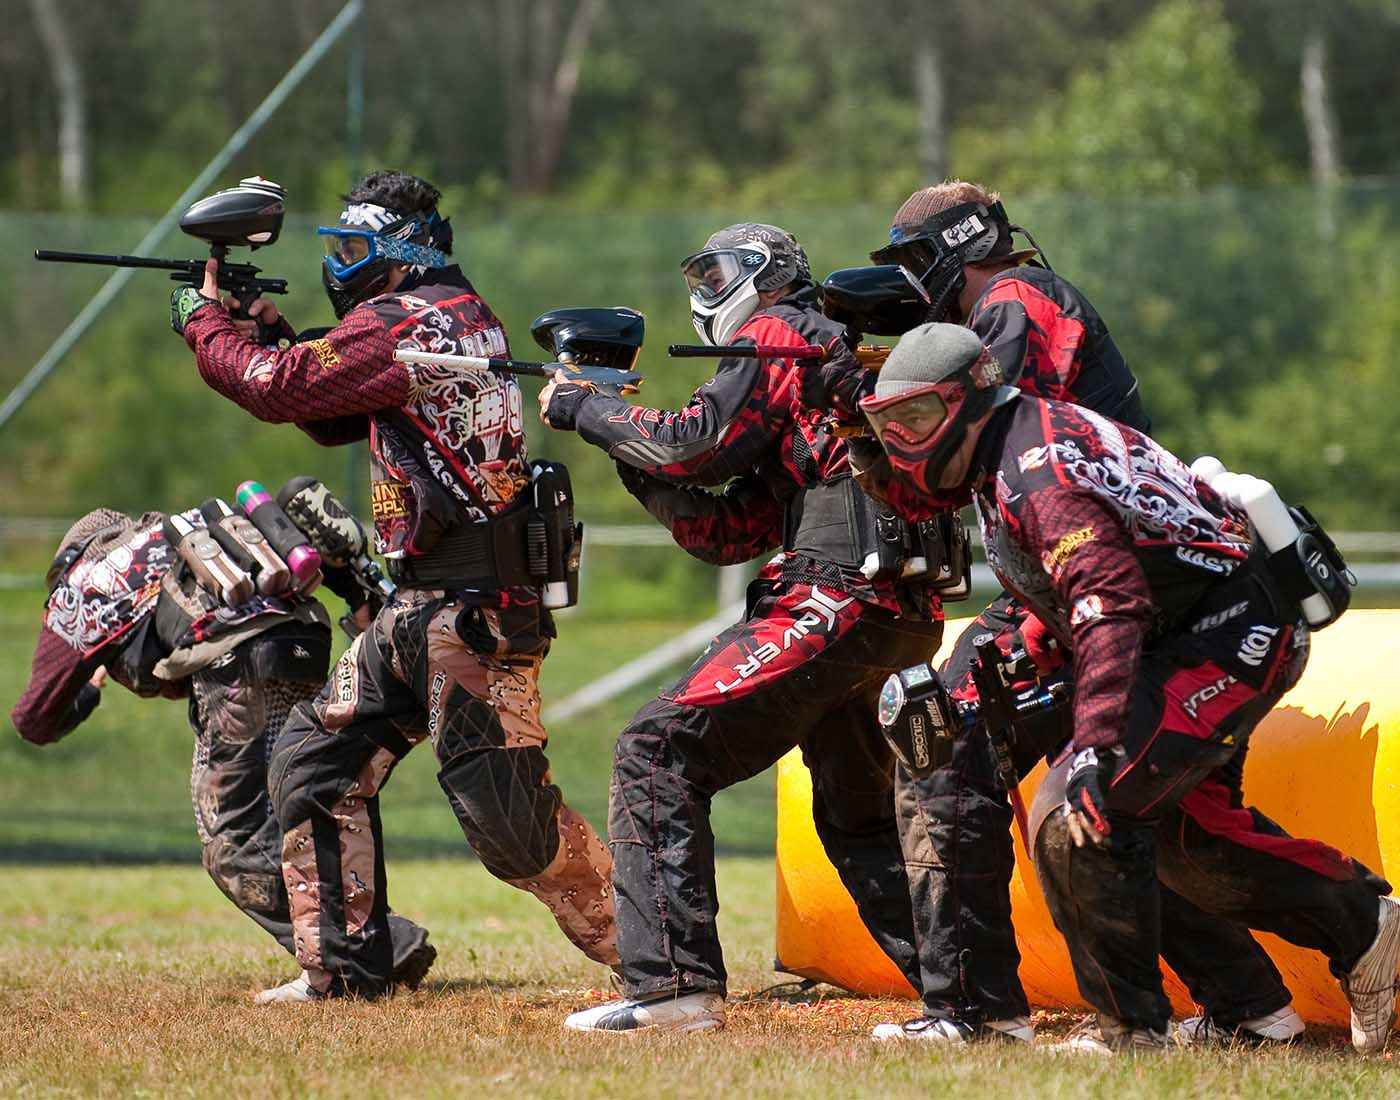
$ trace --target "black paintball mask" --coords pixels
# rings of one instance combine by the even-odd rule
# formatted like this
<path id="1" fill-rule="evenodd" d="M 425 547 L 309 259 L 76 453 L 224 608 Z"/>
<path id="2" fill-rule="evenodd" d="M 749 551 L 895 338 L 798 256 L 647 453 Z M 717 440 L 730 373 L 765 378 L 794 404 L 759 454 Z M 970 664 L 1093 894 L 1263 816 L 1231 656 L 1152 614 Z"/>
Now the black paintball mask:
<path id="1" fill-rule="evenodd" d="M 408 291 L 423 281 L 429 271 L 448 266 L 452 242 L 451 223 L 435 211 L 405 215 L 370 202 L 350 202 L 335 225 L 318 227 L 317 234 L 324 241 L 323 283 L 337 318 L 344 318 L 355 306 L 384 291 L 394 264 L 408 264 L 411 272 L 400 288 Z"/>
<path id="2" fill-rule="evenodd" d="M 1039 252 L 1038 247 L 1017 251 L 1013 247 L 1013 234 L 1019 232 L 1035 243 L 1023 228 L 1011 224 L 1002 203 L 998 201 L 989 206 L 975 202 L 962 203 L 929 216 L 916 224 L 908 224 L 897 219 L 890 231 L 890 244 L 869 253 L 873 264 L 902 266 L 925 291 L 931 303 L 924 321 L 939 322 L 945 321 L 966 283 L 964 265 L 999 259 L 1020 263 Z"/>

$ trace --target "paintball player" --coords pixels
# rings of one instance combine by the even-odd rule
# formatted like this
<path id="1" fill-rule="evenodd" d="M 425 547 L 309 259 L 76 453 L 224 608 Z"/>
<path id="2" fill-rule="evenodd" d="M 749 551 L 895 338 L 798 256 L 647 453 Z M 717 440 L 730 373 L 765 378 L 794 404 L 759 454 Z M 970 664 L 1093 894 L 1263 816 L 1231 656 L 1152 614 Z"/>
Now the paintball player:
<path id="1" fill-rule="evenodd" d="M 189 698 L 189 721 L 195 737 L 191 791 L 204 867 L 222 892 L 295 958 L 288 897 L 281 873 L 282 832 L 267 795 L 267 771 L 273 743 L 293 705 L 315 698 L 330 662 L 330 626 L 321 602 L 301 595 L 257 596 L 231 607 L 197 583 L 164 534 L 165 515 L 151 511 L 135 518 L 110 509 L 97 509 L 78 520 L 62 538 L 47 577 L 49 591 L 29 682 L 10 717 L 23 739 L 36 744 L 52 744 L 71 732 L 97 708 L 107 678 L 144 697 Z M 416 988 L 436 957 L 425 929 L 392 913 L 393 983 Z"/>
<path id="2" fill-rule="evenodd" d="M 625 485 L 691 554 L 717 564 L 739 563 L 781 547 L 751 587 L 745 618 L 718 636 L 680 681 L 642 708 L 616 742 L 609 821 L 625 1000 L 570 1015 L 566 1026 L 578 1030 L 711 1029 L 723 1026 L 727 975 L 715 926 L 717 906 L 710 804 L 715 793 L 765 770 L 796 745 L 812 772 L 814 816 L 824 846 L 877 944 L 913 982 L 918 979 L 907 880 L 894 817 L 891 754 L 877 733 L 876 706 L 883 677 L 909 660 L 927 659 L 939 644 L 942 616 L 938 598 L 925 584 L 864 576 L 859 569 L 874 538 L 875 509 L 851 480 L 844 443 L 798 401 L 798 364 L 792 359 L 727 357 L 680 411 L 645 408 L 558 378 L 540 394 L 541 417 L 553 428 L 574 431 L 616 459 Z M 819 313 L 806 255 L 789 232 L 769 225 L 741 224 L 718 231 L 684 265 L 696 328 L 705 344 L 787 347 L 831 343 L 841 329 Z"/>
<path id="3" fill-rule="evenodd" d="M 873 1037 L 961 1043 L 977 1037 L 1031 1039 L 1027 1000 L 1020 982 L 1009 889 L 1014 864 L 1012 811 L 985 728 L 957 741 L 950 764 L 918 778 L 900 769 L 898 802 L 914 894 L 925 1014 L 901 1024 L 879 1024 Z M 1135 379 L 1098 313 L 1077 288 L 1036 260 L 1038 248 L 1014 249 L 1013 233 L 1026 232 L 1010 222 L 998 195 L 979 185 L 955 180 L 917 191 L 895 212 L 888 245 L 871 254 L 874 262 L 899 264 L 920 282 L 931 303 L 927 320 L 964 323 L 992 353 L 1008 382 L 1031 396 L 1073 402 L 1147 433 L 1151 427 Z M 1291 1040 L 1304 1029 L 1276 967 L 1243 927 L 1212 917 L 1164 889 L 1164 954 L 1208 1013 L 1185 1025 L 1185 1037 L 1240 1035 L 1249 1040 Z M 972 673 L 977 642 L 991 636 L 1007 654 L 1039 651 L 1035 621 L 1012 595 L 1004 591 L 964 630 L 941 672 L 957 698 L 976 700 Z M 845 423 L 862 423 L 858 402 L 874 391 L 877 375 L 834 359 L 805 375 L 804 400 L 833 408 Z M 1015 763 L 1022 778 L 1069 736 L 1060 715 L 1022 720 L 1018 729 Z M 852 460 L 876 495 L 888 497 L 889 465 L 877 443 L 868 438 L 852 442 Z M 925 496 L 903 509 L 916 517 L 930 508 Z"/>
<path id="4" fill-rule="evenodd" d="M 1269 555 L 1246 517 L 1145 435 L 1074 404 L 1036 399 L 1006 384 L 1002 365 L 972 332 L 959 326 L 926 323 L 905 334 L 862 404 L 901 486 L 919 496 L 975 494 L 988 559 L 1002 581 L 1071 655 L 1074 683 L 1072 741 L 1047 779 L 1032 814 L 1032 851 L 1051 913 L 1067 941 L 1080 991 L 1096 1010 L 1097 1022 L 1066 1044 L 1072 1049 L 1105 1052 L 1163 1047 L 1169 1015 L 1156 959 L 1162 947 L 1162 884 L 1199 908 L 1326 953 L 1351 1005 L 1353 1043 L 1361 1051 L 1380 1049 L 1392 1021 L 1400 946 L 1400 904 L 1387 896 L 1390 886 L 1354 860 L 1317 841 L 1296 839 L 1241 800 L 1242 755 L 1254 727 L 1300 676 L 1308 655 L 1308 626 L 1299 612 L 1304 592 Z"/>
<path id="5" fill-rule="evenodd" d="M 396 348 L 485 356 L 509 355 L 505 330 L 450 257 L 453 230 L 437 210 L 438 190 L 414 176 L 381 170 L 352 189 L 337 225 L 319 230 L 327 245 L 322 278 L 340 324 L 319 338 L 280 348 L 259 346 L 216 298 L 212 267 L 202 291 L 181 287 L 172 300 L 173 323 L 195 353 L 200 374 L 210 386 L 263 421 L 293 422 L 327 446 L 369 437 L 376 544 L 400 590 L 344 655 L 316 701 L 296 707 L 270 767 L 270 789 L 285 834 L 283 853 L 298 955 L 309 978 L 271 994 L 294 1002 L 350 994 L 373 998 L 388 990 L 392 972 L 378 794 L 395 766 L 417 743 L 430 738 L 440 764 L 439 781 L 470 844 L 493 875 L 540 898 L 568 938 L 591 960 L 616 963 L 608 852 L 586 819 L 566 806 L 550 777 L 537 681 L 555 627 L 535 588 L 499 580 L 521 574 L 530 480 L 518 383 L 503 374 L 395 363 Z M 259 301 L 248 312 L 291 335 L 271 302 Z"/>

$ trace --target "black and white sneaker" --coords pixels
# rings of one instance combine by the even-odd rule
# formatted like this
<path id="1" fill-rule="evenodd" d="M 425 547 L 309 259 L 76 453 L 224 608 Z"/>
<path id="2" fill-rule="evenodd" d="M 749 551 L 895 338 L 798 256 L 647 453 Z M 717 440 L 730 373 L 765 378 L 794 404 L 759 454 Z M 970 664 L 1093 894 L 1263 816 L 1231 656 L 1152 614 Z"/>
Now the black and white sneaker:
<path id="1" fill-rule="evenodd" d="M 253 1000 L 256 1005 L 292 1004 L 324 1001 L 336 996 L 331 990 L 330 976 L 319 971 L 314 975 L 304 969 L 297 977 L 281 985 L 270 988 L 257 994 Z"/>
<path id="2" fill-rule="evenodd" d="M 607 1003 L 594 1008 L 573 1013 L 566 1018 L 564 1026 L 572 1031 L 632 1032 L 644 1029 L 684 1032 L 715 1030 L 722 1028 L 725 1022 L 725 999 L 717 993 L 700 992 L 677 996 L 670 994 L 650 999 L 627 999 Z"/>
<path id="3" fill-rule="evenodd" d="M 900 1041 L 918 1041 L 950 1046 L 963 1045 L 984 1039 L 1004 1039 L 1032 1044 L 1035 1034 L 1031 1021 L 1026 1016 L 985 1022 L 981 1029 L 976 1029 L 961 1020 L 923 1016 L 911 1019 L 901 1024 L 892 1022 L 877 1024 L 871 1033 L 871 1038 L 877 1042 Z"/>
<path id="4" fill-rule="evenodd" d="M 1182 1046 L 1243 1044 L 1252 1045 L 1285 1045 L 1298 1040 L 1305 1032 L 1305 1023 L 1290 1003 L 1280 1010 L 1263 1016 L 1242 1021 L 1233 1028 L 1220 1026 L 1207 1015 L 1188 1018 L 1176 1025 L 1175 1038 Z"/>

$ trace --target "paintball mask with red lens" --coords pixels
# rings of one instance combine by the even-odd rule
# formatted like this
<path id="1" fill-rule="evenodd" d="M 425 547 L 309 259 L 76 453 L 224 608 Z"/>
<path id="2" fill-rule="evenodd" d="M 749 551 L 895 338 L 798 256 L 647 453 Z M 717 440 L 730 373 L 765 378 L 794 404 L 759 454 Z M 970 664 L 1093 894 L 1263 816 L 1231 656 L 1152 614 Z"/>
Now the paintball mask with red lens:
<path id="1" fill-rule="evenodd" d="M 1015 399 L 1020 391 L 1004 384 L 1002 367 L 970 329 L 950 324 L 926 323 L 911 330 L 900 341 L 881 370 L 874 394 L 861 402 L 861 407 L 890 459 L 892 468 L 917 488 L 931 495 L 954 486 L 940 484 L 945 469 L 967 440 L 969 428 L 994 409 Z"/>

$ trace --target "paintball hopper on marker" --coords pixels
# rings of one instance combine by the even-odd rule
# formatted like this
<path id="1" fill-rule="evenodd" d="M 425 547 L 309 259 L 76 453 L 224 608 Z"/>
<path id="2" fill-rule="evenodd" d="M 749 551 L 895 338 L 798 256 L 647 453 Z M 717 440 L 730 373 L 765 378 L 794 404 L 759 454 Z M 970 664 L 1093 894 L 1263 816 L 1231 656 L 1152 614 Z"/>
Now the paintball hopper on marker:
<path id="1" fill-rule="evenodd" d="M 551 379 L 560 370 L 573 382 L 617 394 L 635 393 L 644 380 L 633 368 L 644 338 L 644 316 L 626 307 L 582 307 L 554 310 L 535 319 L 531 326 L 531 334 L 539 345 L 556 357 L 551 363 L 502 358 L 444 354 L 401 348 L 394 353 L 394 360 L 410 364 L 474 370 L 488 370 L 521 376 Z"/>
<path id="2" fill-rule="evenodd" d="M 896 264 L 840 269 L 830 274 L 821 285 L 822 314 L 845 327 L 847 343 L 854 347 L 863 335 L 900 336 L 924 321 L 931 304 L 928 295 L 906 269 Z"/>
<path id="3" fill-rule="evenodd" d="M 235 247 L 254 249 L 274 243 L 279 237 L 285 211 L 285 191 L 279 184 L 259 177 L 248 177 L 235 186 L 194 202 L 183 214 L 179 223 L 182 232 L 210 244 L 209 256 L 219 261 L 218 287 L 239 301 L 235 316 L 247 318 L 246 308 L 256 297 L 287 293 L 287 281 L 282 278 L 262 278 L 256 265 L 226 262 L 228 250 Z M 47 262 L 75 263 L 170 271 L 170 279 L 196 287 L 203 284 L 206 259 L 177 260 L 127 255 L 98 254 L 36 249 L 34 259 Z M 259 343 L 272 343 L 277 339 L 277 331 L 259 325 Z"/>

